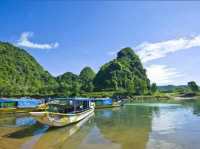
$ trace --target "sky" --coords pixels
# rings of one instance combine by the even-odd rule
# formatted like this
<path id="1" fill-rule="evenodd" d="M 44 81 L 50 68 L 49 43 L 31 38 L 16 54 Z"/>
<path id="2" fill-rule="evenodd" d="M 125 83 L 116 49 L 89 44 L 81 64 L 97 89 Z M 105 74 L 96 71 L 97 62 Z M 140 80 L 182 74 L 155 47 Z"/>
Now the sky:
<path id="1" fill-rule="evenodd" d="M 181 1 L 126 1 L 68 1 L 62 0 L 58 1 L 50 0 L 41 1 L 9 0 L 1 0 L 0 9 L 0 40 L 12 43 L 24 49 L 28 52 L 47 70 L 53 75 L 57 76 L 69 71 L 78 74 L 84 66 L 89 66 L 97 72 L 103 64 L 111 60 L 116 57 L 116 53 L 121 49 L 125 47 L 131 47 L 139 56 L 146 70 L 151 82 L 155 82 L 159 85 L 175 84 L 176 85 L 185 84 L 189 81 L 195 81 L 200 84 L 199 70 L 200 62 L 200 2 L 196 1 L 191 2 Z"/>

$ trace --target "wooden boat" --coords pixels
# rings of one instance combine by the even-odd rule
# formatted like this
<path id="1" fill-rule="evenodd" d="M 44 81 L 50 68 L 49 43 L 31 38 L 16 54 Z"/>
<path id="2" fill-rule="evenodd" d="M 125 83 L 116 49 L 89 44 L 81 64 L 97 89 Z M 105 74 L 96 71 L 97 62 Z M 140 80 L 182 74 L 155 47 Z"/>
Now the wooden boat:
<path id="1" fill-rule="evenodd" d="M 43 124 L 46 124 L 50 126 L 59 127 L 65 126 L 70 124 L 78 122 L 85 118 L 94 113 L 94 104 L 89 100 L 71 99 L 67 99 L 64 101 L 54 101 L 48 104 L 48 108 L 47 111 L 41 112 L 30 112 L 31 115 L 39 122 Z"/>

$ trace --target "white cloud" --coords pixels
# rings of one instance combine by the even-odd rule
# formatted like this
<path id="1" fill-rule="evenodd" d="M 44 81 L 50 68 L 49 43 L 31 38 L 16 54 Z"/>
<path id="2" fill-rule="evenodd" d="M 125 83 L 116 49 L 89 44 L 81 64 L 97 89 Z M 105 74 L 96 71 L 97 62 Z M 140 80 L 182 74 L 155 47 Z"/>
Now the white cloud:
<path id="1" fill-rule="evenodd" d="M 135 50 L 137 50 L 137 53 L 141 59 L 143 63 L 164 57 L 171 53 L 178 51 L 187 49 L 195 47 L 200 47 L 200 35 L 189 38 L 183 37 L 181 38 L 164 41 L 156 42 L 154 43 L 144 42 L 132 48 Z M 118 52 L 116 51 L 108 51 L 107 54 L 111 56 L 113 56 Z"/>
<path id="2" fill-rule="evenodd" d="M 180 82 L 184 80 L 179 81 L 181 76 L 182 77 L 185 75 L 183 74 L 179 74 L 181 73 L 177 72 L 175 68 L 171 68 L 165 65 L 151 65 L 145 69 L 147 69 L 147 75 L 149 79 L 150 79 L 152 83 L 154 82 L 160 85 L 171 84 L 176 84 L 178 83 L 179 84 L 183 82 Z"/>
<path id="3" fill-rule="evenodd" d="M 17 43 L 18 46 L 26 47 L 28 48 L 43 49 L 48 49 L 57 48 L 59 45 L 60 44 L 56 42 L 54 43 L 46 44 L 42 44 L 34 43 L 29 40 L 29 38 L 33 36 L 33 33 L 31 32 L 23 32 L 20 37 L 19 41 Z"/>
<path id="4" fill-rule="evenodd" d="M 140 57 L 142 61 L 143 62 L 145 63 L 152 60 L 160 58 L 167 56 L 167 54 L 182 50 L 191 48 L 196 47 L 200 47 L 200 35 L 190 38 L 182 38 L 165 41 L 158 42 L 154 43 L 150 43 L 146 42 L 139 45 L 134 48 L 134 49 L 139 50 L 137 53 Z"/>
<path id="5" fill-rule="evenodd" d="M 139 56 L 144 65 L 150 61 L 161 58 L 166 57 L 168 54 L 183 50 L 184 50 L 196 47 L 200 47 L 200 35 L 196 35 L 198 36 L 189 37 L 185 37 L 163 41 L 153 43 L 145 42 L 138 45 L 134 47 L 133 48 Z M 155 82 L 160 85 L 165 84 L 182 84 L 186 83 L 186 80 L 184 80 L 186 75 L 180 75 L 180 74 L 175 68 L 171 68 L 165 65 L 152 65 L 148 67 L 147 68 L 147 72 L 149 79 L 150 77 L 151 82 Z M 117 51 L 110 51 L 106 54 L 112 56 L 116 55 Z"/>

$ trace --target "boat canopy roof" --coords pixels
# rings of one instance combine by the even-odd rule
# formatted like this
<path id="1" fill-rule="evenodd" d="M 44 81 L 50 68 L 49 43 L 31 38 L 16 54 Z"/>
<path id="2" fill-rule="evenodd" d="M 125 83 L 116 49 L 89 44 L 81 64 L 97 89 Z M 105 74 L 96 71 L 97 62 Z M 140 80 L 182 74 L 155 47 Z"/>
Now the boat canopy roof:
<path id="1" fill-rule="evenodd" d="M 55 98 L 55 100 L 78 100 L 82 101 L 93 100 L 91 101 L 96 100 L 113 100 L 110 98 L 89 98 L 75 97 L 70 97 L 66 98 Z"/>
<path id="2" fill-rule="evenodd" d="M 67 97 L 65 98 L 54 98 L 57 100 L 79 100 L 84 101 L 91 100 L 93 98 L 89 98 L 75 97 Z"/>
<path id="3" fill-rule="evenodd" d="M 94 98 L 91 100 L 113 100 L 110 98 Z"/>
<path id="4" fill-rule="evenodd" d="M 4 99 L 0 99 L 0 103 L 8 103 L 8 102 L 12 103 L 16 103 L 16 101 L 12 100 Z"/>
<path id="5" fill-rule="evenodd" d="M 81 102 L 89 102 L 92 100 L 88 98 L 55 98 L 57 99 L 53 100 L 47 104 L 61 105 L 65 105 L 74 104 Z"/>

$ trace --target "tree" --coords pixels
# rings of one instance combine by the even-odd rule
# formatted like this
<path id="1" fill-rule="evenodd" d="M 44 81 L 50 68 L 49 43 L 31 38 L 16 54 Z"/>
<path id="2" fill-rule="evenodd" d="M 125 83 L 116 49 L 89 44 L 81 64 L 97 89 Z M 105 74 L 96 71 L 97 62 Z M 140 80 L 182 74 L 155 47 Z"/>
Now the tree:
<path id="1" fill-rule="evenodd" d="M 192 82 L 188 82 L 188 86 L 189 88 L 192 92 L 196 92 L 199 91 L 199 88 L 195 81 L 190 81 Z"/>
<path id="2" fill-rule="evenodd" d="M 151 88 L 151 93 L 154 93 L 152 94 L 156 93 L 157 89 L 157 87 L 156 83 L 152 83 Z"/>

